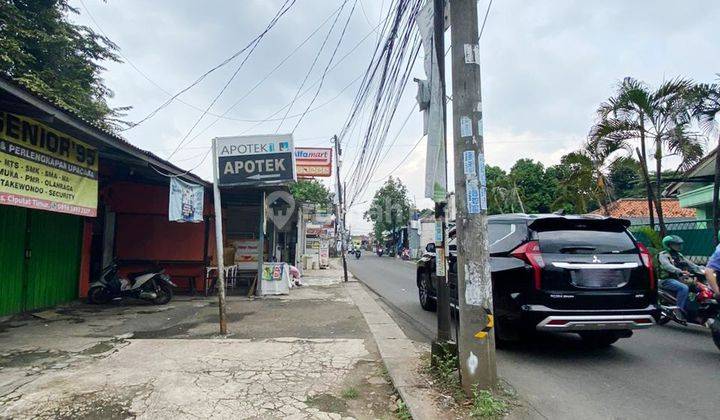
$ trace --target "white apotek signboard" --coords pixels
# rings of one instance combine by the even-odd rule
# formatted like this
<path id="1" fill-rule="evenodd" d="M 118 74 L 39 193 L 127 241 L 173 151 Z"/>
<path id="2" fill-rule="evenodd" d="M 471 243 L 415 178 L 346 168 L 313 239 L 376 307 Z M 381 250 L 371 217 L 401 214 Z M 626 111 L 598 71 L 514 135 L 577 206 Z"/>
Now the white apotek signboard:
<path id="1" fill-rule="evenodd" d="M 291 134 L 283 134 L 281 135 L 264 135 L 225 137 L 214 139 L 217 170 L 217 183 L 221 186 L 275 184 L 296 180 L 293 140 Z"/>

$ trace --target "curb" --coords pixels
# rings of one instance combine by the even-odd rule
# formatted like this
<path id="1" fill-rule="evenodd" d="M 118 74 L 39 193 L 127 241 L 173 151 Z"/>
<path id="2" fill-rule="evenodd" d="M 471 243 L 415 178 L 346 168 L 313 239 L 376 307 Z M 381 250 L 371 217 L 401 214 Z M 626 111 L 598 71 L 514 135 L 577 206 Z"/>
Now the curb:
<path id="1" fill-rule="evenodd" d="M 369 294 L 359 282 L 346 283 L 346 290 L 353 301 L 363 315 L 376 343 L 381 357 L 395 388 L 408 408 L 413 419 L 417 420 L 442 418 L 443 416 L 434 405 L 428 397 L 417 373 L 420 360 L 418 350 L 412 340 L 408 339 L 399 327 Z"/>

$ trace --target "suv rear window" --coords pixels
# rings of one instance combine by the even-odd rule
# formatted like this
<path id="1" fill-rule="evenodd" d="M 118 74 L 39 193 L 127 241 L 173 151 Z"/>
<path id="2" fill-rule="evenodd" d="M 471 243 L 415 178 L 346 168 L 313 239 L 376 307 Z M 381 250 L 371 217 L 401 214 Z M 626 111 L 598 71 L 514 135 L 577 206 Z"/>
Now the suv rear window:
<path id="1" fill-rule="evenodd" d="M 589 254 L 606 254 L 637 253 L 636 247 L 629 234 L 624 231 L 571 230 L 551 230 L 537 232 L 541 252 L 546 253 Z"/>
<path id="2" fill-rule="evenodd" d="M 527 237 L 527 229 L 525 223 L 489 223 L 488 226 L 489 250 L 490 253 L 503 253 L 508 252 L 514 249 L 524 241 Z"/>

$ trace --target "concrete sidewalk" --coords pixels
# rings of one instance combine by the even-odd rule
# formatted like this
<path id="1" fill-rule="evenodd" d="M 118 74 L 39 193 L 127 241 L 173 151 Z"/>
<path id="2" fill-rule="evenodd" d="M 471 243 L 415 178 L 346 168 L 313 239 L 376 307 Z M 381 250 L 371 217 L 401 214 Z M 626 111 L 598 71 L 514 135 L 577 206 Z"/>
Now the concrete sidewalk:
<path id="1" fill-rule="evenodd" d="M 339 283 L 341 270 L 333 269 L 305 273 L 306 286 L 292 289 L 290 295 L 253 299 L 228 297 L 229 336 L 217 337 L 217 305 L 213 298 L 176 298 L 170 305 L 159 307 L 137 302 L 125 302 L 108 306 L 72 305 L 41 313 L 41 318 L 28 315 L 0 324 L 0 418 L 268 418 L 359 419 L 392 418 L 395 405 L 395 391 L 385 376 L 379 352 L 370 329 L 348 293 L 355 286 Z"/>

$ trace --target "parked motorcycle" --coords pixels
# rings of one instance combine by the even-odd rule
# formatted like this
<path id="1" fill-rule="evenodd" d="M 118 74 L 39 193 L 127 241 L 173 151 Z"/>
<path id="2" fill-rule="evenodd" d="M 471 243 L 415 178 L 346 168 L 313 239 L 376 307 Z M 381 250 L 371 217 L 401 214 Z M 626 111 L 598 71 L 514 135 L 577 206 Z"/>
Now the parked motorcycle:
<path id="1" fill-rule="evenodd" d="M 362 250 L 359 249 L 355 250 L 355 257 L 356 259 L 360 259 L 361 255 L 361 251 Z"/>
<path id="2" fill-rule="evenodd" d="M 664 325 L 671 321 L 686 326 L 688 323 L 707 327 L 710 329 L 714 343 L 720 350 L 720 304 L 717 300 L 713 298 L 713 292 L 708 286 L 703 283 L 698 283 L 692 291 L 689 298 L 688 311 L 686 315 L 687 320 L 679 319 L 676 314 L 677 306 L 677 301 L 673 293 L 660 289 L 658 295 L 660 306 L 660 316 L 657 322 L 658 325 Z M 682 281 L 689 277 L 695 279 L 700 279 L 700 274 L 692 274 L 680 280 Z"/>
<path id="3" fill-rule="evenodd" d="M 163 305 L 169 303 L 173 294 L 173 287 L 177 287 L 163 269 L 157 268 L 141 272 L 129 274 L 128 279 L 120 277 L 117 263 L 114 262 L 103 270 L 98 281 L 92 283 L 88 292 L 88 303 L 101 304 L 106 303 L 114 299 L 130 297 L 149 301 L 157 305 Z"/>

